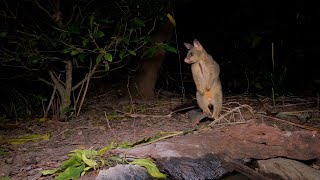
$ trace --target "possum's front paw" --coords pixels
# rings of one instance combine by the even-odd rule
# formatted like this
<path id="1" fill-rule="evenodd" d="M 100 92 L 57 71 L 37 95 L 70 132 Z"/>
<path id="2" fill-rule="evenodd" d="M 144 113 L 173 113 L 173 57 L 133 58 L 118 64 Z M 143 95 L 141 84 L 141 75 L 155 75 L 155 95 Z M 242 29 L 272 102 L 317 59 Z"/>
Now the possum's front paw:
<path id="1" fill-rule="evenodd" d="M 206 86 L 206 91 L 209 91 L 211 88 L 211 86 L 209 85 Z"/>
<path id="2" fill-rule="evenodd" d="M 200 95 L 204 95 L 205 92 L 202 90 L 198 89 L 197 91 L 198 91 Z"/>

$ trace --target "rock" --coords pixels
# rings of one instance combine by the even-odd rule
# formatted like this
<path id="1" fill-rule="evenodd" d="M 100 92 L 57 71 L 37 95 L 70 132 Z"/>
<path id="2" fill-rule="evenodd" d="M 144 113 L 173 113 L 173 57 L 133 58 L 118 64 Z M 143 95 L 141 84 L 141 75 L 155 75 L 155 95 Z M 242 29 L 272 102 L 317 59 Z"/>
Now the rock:
<path id="1" fill-rule="evenodd" d="M 269 176 L 269 177 L 277 179 L 282 179 L 287 180 L 298 179 L 319 180 L 320 178 L 320 171 L 312 168 L 300 162 L 294 160 L 282 158 L 273 158 L 275 159 L 262 160 L 258 160 L 257 163 L 258 167 L 258 171 Z"/>
<path id="2" fill-rule="evenodd" d="M 96 180 L 129 180 L 127 179 L 136 180 L 151 180 L 156 179 L 149 175 L 149 174 L 146 169 L 137 165 L 123 165 L 119 164 L 114 167 L 112 167 L 106 170 L 101 170 L 96 178 Z"/>
<path id="3" fill-rule="evenodd" d="M 209 154 L 201 158 L 197 159 L 187 158 L 170 158 L 160 159 L 157 161 L 161 169 L 165 169 L 168 173 L 168 175 L 174 179 L 184 180 L 195 179 L 219 179 L 226 174 L 232 172 L 232 170 L 227 168 L 223 163 L 224 162 L 217 157 L 217 156 L 210 154 Z"/>

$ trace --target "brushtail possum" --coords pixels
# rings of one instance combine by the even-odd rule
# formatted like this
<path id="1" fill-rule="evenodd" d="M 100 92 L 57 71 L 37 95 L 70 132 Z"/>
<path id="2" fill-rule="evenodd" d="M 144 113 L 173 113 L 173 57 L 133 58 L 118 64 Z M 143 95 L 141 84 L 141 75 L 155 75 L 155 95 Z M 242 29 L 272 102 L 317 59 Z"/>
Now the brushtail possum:
<path id="1" fill-rule="evenodd" d="M 199 106 L 205 114 L 210 114 L 215 119 L 219 118 L 219 113 L 222 107 L 222 99 L 223 97 L 222 88 L 219 76 L 220 72 L 220 68 L 219 64 L 215 61 L 211 55 L 206 52 L 206 51 L 197 39 L 194 39 L 193 44 L 188 43 L 184 43 L 184 45 L 188 50 L 187 56 L 184 60 L 186 64 L 191 64 L 191 68 L 193 79 L 195 83 L 197 91 L 196 96 L 197 102 Z M 212 114 L 209 107 L 211 104 L 213 107 L 213 112 Z"/>

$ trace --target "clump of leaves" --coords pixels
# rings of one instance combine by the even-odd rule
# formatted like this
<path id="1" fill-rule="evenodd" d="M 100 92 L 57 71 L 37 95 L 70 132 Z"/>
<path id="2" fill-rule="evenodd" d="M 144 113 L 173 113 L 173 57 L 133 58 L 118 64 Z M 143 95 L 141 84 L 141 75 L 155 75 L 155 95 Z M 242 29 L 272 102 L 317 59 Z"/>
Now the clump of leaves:
<path id="1" fill-rule="evenodd" d="M 114 142 L 105 147 L 97 151 L 96 150 L 82 149 L 83 150 L 78 149 L 74 150 L 69 154 L 70 158 L 62 163 L 59 167 L 55 169 L 43 170 L 42 173 L 44 175 L 55 175 L 54 180 L 78 179 L 92 169 L 96 170 L 106 165 L 110 165 L 111 167 L 112 162 L 120 163 L 124 163 L 135 164 L 146 168 L 150 175 L 156 178 L 166 178 L 166 175 L 160 172 L 155 163 L 150 159 L 136 159 L 131 162 L 128 162 L 124 159 L 117 156 L 112 156 L 106 159 L 103 156 L 107 151 L 118 148 L 130 148 L 140 144 L 147 143 L 160 139 L 160 136 L 156 136 L 147 138 L 143 138 L 143 139 L 133 143 L 127 142 L 123 142 L 117 145 Z"/>
<path id="2" fill-rule="evenodd" d="M 62 163 L 59 167 L 59 168 L 47 170 L 43 170 L 42 173 L 44 175 L 49 175 L 54 174 L 58 175 L 53 179 L 57 180 L 76 179 L 77 179 L 84 175 L 85 173 L 91 169 L 96 169 L 101 166 L 104 165 L 104 161 L 102 159 L 98 164 L 97 159 L 99 158 L 98 153 L 98 151 L 85 149 L 83 150 L 78 149 L 71 151 L 73 153 L 69 154 L 70 158 Z"/>

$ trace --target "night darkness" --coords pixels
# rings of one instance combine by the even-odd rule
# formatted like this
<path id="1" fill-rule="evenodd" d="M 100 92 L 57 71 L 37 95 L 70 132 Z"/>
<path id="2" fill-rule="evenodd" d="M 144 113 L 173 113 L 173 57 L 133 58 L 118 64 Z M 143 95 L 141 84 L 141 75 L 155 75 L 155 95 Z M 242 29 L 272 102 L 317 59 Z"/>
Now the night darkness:
<path id="1" fill-rule="evenodd" d="M 193 38 L 199 39 L 222 67 L 221 74 L 225 90 L 239 91 L 243 86 L 236 83 L 232 85 L 231 81 L 235 79 L 243 84 L 245 68 L 254 68 L 264 73 L 272 72 L 271 50 L 272 42 L 274 46 L 275 71 L 284 72 L 280 70 L 286 68 L 286 78 L 280 86 L 301 92 L 312 91 L 315 93 L 315 89 L 319 88 L 319 67 L 317 64 L 317 54 L 319 51 L 319 30 L 318 26 L 319 18 L 319 12 L 313 3 L 306 1 L 258 1 L 246 0 L 244 1 L 214 1 L 209 4 L 205 1 L 194 1 L 177 9 L 177 18 L 178 24 L 177 28 L 178 36 L 181 41 L 187 41 L 191 42 Z M 250 46 L 247 40 L 251 38 L 261 38 L 261 41 L 254 47 Z"/>

